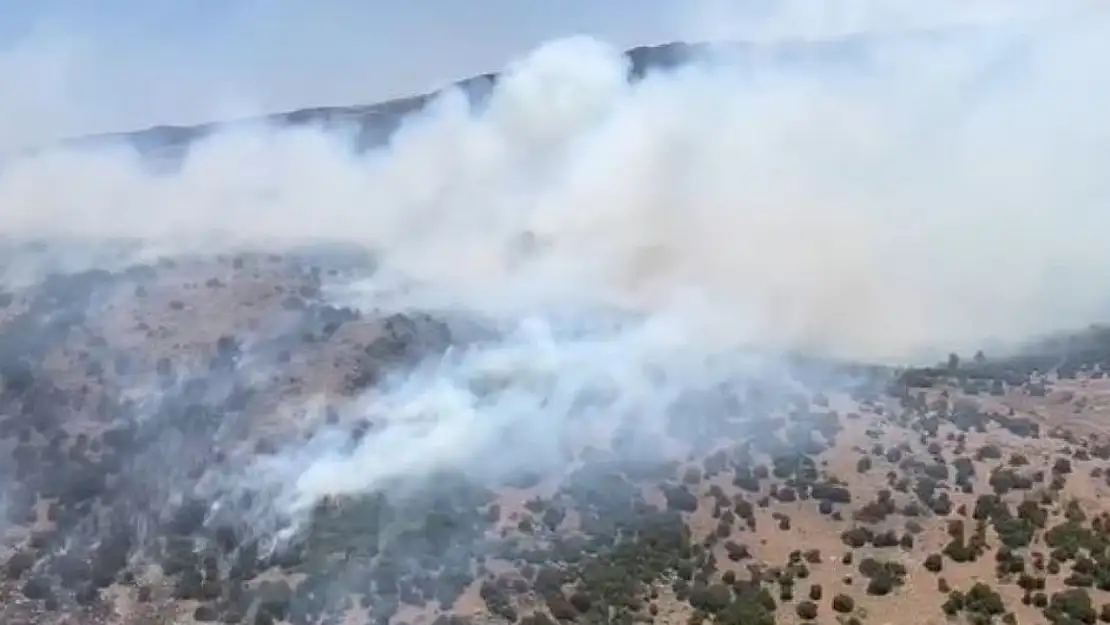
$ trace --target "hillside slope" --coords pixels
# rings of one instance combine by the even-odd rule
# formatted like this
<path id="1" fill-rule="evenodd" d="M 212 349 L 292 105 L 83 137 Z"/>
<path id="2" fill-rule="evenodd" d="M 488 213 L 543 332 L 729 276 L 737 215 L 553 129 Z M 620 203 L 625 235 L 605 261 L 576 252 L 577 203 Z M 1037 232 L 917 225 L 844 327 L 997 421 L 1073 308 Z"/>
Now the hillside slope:
<path id="1" fill-rule="evenodd" d="M 0 259 L 6 267 L 34 259 L 55 270 L 0 282 L 0 625 L 172 625 L 216 622 L 261 625 L 703 624 L 740 625 L 806 624 L 1079 623 L 1110 622 L 1110 339 L 1101 327 L 1036 343 L 1019 356 L 957 355 L 935 367 L 902 369 L 697 343 L 637 317 L 589 308 L 492 320 L 465 310 L 452 317 L 436 307 L 389 309 L 373 296 L 348 297 L 380 271 L 371 252 L 327 246 L 124 257 L 109 268 L 69 270 L 59 261 L 77 242 L 0 237 Z M 312 109 L 272 116 L 276 124 L 358 123 L 360 148 L 378 144 L 431 95 L 373 105 Z M 220 125 L 91 136 L 78 145 L 127 140 L 146 153 L 182 150 Z M 788 45 L 771 52 L 787 63 L 866 61 L 872 48 L 850 41 Z M 699 56 L 703 47 L 675 44 L 629 51 L 631 78 Z M 499 76 L 491 74 L 460 82 L 477 106 Z M 745 53 L 740 45 L 713 53 Z"/>

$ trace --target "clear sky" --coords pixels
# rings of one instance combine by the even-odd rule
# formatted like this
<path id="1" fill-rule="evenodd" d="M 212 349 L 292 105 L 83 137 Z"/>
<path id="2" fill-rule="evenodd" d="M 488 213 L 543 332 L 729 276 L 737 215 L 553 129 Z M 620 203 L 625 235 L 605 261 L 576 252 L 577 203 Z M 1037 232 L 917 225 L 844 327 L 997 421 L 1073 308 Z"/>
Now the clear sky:
<path id="1" fill-rule="evenodd" d="M 316 105 L 362 103 L 425 90 L 449 81 L 500 67 L 545 40 L 566 35 L 589 33 L 623 46 L 683 39 L 741 35 L 772 14 L 795 31 L 801 25 L 820 30 L 869 22 L 913 21 L 923 15 L 952 17 L 944 2 L 846 0 L 55 0 L 0 0 L 0 139 L 36 141 L 43 137 L 201 120 Z M 1000 6 L 1025 4 L 1022 0 L 951 2 L 964 17 L 968 8 L 988 15 Z"/>

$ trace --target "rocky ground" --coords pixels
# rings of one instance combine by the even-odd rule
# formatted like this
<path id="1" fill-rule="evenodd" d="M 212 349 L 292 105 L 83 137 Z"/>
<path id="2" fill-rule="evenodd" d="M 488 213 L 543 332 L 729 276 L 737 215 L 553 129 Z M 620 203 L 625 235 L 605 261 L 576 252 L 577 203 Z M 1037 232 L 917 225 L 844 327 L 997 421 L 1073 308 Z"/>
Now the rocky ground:
<path id="1" fill-rule="evenodd" d="M 933 369 L 853 371 L 857 383 L 816 392 L 760 396 L 727 410 L 675 416 L 667 428 L 668 462 L 643 463 L 621 450 L 644 442 L 628 431 L 581 454 L 573 473 L 558 481 L 527 475 L 495 488 L 447 474 L 416 496 L 400 500 L 383 493 L 330 499 L 317 505 L 302 539 L 275 551 L 236 512 L 214 515 L 200 478 L 315 435 L 320 428 L 346 429 L 355 441 L 377 428 L 349 406 L 387 370 L 451 343 L 450 329 L 430 319 L 367 314 L 327 304 L 327 284 L 370 269 L 367 261 L 289 253 L 170 259 L 118 269 L 57 275 L 1 294 L 0 475 L 5 476 L 0 577 L 0 623 L 385 623 L 418 625 L 468 623 L 897 623 L 1090 623 L 1110 620 L 1110 441 L 1105 424 L 1110 405 L 1110 342 L 1098 331 L 1046 346 L 1035 356 L 998 361 L 979 356 Z"/>

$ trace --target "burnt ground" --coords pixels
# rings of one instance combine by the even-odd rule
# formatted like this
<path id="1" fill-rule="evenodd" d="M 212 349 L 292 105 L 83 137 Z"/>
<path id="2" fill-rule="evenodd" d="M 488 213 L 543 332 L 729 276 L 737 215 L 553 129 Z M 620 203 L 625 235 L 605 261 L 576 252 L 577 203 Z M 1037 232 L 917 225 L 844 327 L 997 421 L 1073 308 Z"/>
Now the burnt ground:
<path id="1" fill-rule="evenodd" d="M 315 506 L 307 532 L 275 550 L 251 520 L 258 503 L 248 494 L 231 506 L 204 480 L 328 430 L 344 430 L 353 442 L 383 426 L 366 420 L 353 404 L 390 371 L 446 349 L 453 339 L 450 326 L 432 319 L 367 314 L 327 304 L 327 284 L 372 270 L 369 260 L 286 253 L 167 259 L 113 270 L 60 274 L 0 294 L 0 474 L 5 477 L 0 575 L 0 623 L 384 623 L 417 625 L 463 623 L 940 623 L 953 618 L 975 623 L 1088 623 L 1110 619 L 1109 471 L 1110 343 L 1098 329 L 1038 346 L 1029 356 L 997 361 L 984 357 L 902 372 L 855 368 L 853 385 L 784 394 L 752 388 L 725 408 L 677 413 L 662 436 L 622 430 L 580 454 L 572 473 L 557 481 L 524 474 L 497 486 L 447 474 L 405 499 L 386 492 L 330 499 Z M 650 444 L 667 451 L 650 463 L 640 450 Z"/>

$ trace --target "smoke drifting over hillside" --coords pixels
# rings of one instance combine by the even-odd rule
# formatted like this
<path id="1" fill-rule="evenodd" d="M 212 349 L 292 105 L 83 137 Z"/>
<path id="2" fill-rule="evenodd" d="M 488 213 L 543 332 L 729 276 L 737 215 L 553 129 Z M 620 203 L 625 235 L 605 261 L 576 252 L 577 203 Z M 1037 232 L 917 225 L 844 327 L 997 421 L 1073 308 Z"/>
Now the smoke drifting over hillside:
<path id="1" fill-rule="evenodd" d="M 355 157 L 339 138 L 308 130 L 244 128 L 217 134 L 194 147 L 178 172 L 156 176 L 123 149 L 52 153 L 7 163 L 0 184 L 4 233 L 134 237 L 160 241 L 222 236 L 237 239 L 326 239 L 362 243 L 379 253 L 383 266 L 421 284 L 414 294 L 437 305 L 485 310 L 502 306 L 621 305 L 648 312 L 697 298 L 720 323 L 700 324 L 720 339 L 815 348 L 849 356 L 899 358 L 924 350 L 969 347 L 988 339 L 1011 340 L 1100 317 L 1107 299 L 1098 287 L 1104 252 L 1098 242 L 1107 190 L 1101 162 L 1108 80 L 1092 68 L 1105 45 L 1101 21 L 1033 30 L 983 30 L 952 38 L 858 41 L 848 60 L 785 62 L 754 52 L 735 59 L 728 52 L 628 85 L 625 58 L 601 42 L 577 39 L 549 44 L 513 65 L 482 109 L 473 111 L 459 94 L 448 93 L 406 124 L 387 147 Z"/>
<path id="2" fill-rule="evenodd" d="M 744 395 L 735 385 L 756 379 L 789 387 L 781 356 L 786 351 L 879 362 L 923 359 L 1097 321 L 1105 316 L 1110 262 L 1106 143 L 1110 136 L 1110 75 L 1096 68 L 1110 53 L 1110 21 L 1098 18 L 902 38 L 864 38 L 841 44 L 796 43 L 798 54 L 755 47 L 706 48 L 686 64 L 629 82 L 628 59 L 610 45 L 584 37 L 552 42 L 511 64 L 481 104 L 450 90 L 403 123 L 385 146 L 357 153 L 347 132 L 244 124 L 216 132 L 192 146 L 182 162 L 160 167 L 123 147 L 89 147 L 10 158 L 0 171 L 0 232 L 12 238 L 138 239 L 145 253 L 279 249 L 299 243 L 360 245 L 375 255 L 378 271 L 365 281 L 334 286 L 334 300 L 365 310 L 479 318 L 502 338 L 458 345 L 420 360 L 413 371 L 386 377 L 357 407 L 391 424 L 353 447 L 322 448 L 319 441 L 263 462 L 293 491 L 282 495 L 297 510 L 325 495 L 369 492 L 394 481 L 452 471 L 499 479 L 525 471 L 566 472 L 575 451 L 633 425 L 645 442 L 677 413 Z M 626 446 L 632 456 L 654 454 L 643 441 Z M 691 405 L 690 393 L 714 397 Z"/>

